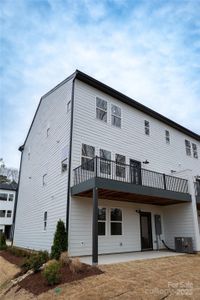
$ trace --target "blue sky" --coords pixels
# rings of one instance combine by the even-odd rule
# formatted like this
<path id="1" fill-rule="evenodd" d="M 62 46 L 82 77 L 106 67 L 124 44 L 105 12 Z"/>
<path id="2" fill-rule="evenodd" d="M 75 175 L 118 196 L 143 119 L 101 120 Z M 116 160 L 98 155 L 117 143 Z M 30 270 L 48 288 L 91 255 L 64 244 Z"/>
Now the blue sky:
<path id="1" fill-rule="evenodd" d="M 41 96 L 77 69 L 84 71 L 107 84 L 196 132 L 200 134 L 200 0 L 185 1 L 181 0 L 166 1 L 162 0 L 131 1 L 121 0 L 32 0 L 0 0 L 0 81 L 0 157 L 3 157 L 7 166 L 19 167 L 19 154 L 17 149 L 24 141 L 38 103 Z"/>

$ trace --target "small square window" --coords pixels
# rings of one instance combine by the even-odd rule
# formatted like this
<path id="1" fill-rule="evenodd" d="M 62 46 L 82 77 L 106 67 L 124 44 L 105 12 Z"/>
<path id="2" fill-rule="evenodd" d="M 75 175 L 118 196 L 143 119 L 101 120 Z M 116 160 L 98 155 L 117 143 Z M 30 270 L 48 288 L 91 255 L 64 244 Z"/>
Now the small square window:
<path id="1" fill-rule="evenodd" d="M 68 163 L 68 159 L 64 159 L 66 160 L 63 160 L 61 164 L 62 166 L 62 173 L 66 172 L 67 170 Z"/>

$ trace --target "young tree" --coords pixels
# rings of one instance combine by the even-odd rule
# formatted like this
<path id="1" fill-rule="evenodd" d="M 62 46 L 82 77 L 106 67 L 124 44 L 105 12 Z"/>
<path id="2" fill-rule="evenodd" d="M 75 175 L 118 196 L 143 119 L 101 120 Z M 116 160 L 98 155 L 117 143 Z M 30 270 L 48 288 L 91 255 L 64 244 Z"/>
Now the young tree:
<path id="1" fill-rule="evenodd" d="M 62 220 L 59 220 L 57 224 L 56 231 L 54 237 L 53 246 L 52 244 L 51 251 L 51 258 L 57 259 L 58 260 L 60 256 L 61 253 L 67 250 L 68 247 L 67 234 L 64 223 Z"/>

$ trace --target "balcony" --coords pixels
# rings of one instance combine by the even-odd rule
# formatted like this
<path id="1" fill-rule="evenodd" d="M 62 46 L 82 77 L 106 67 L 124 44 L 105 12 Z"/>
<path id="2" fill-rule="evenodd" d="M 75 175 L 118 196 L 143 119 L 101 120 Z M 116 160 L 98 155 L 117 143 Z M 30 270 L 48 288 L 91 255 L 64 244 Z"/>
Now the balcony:
<path id="1" fill-rule="evenodd" d="M 166 205 L 186 202 L 191 201 L 191 197 L 188 191 L 188 182 L 184 179 L 145 169 L 136 167 L 132 165 L 116 163 L 115 161 L 108 160 L 98 157 L 94 157 L 94 158 L 81 165 L 74 169 L 74 183 L 71 192 L 72 196 L 87 197 L 92 197 L 94 188 L 98 188 L 98 198 L 122 201 L 127 201 L 141 203 L 160 205 Z"/>
<path id="2" fill-rule="evenodd" d="M 197 208 L 200 209 L 200 181 L 199 180 L 194 183 L 195 188 L 195 192 L 197 204 Z"/>

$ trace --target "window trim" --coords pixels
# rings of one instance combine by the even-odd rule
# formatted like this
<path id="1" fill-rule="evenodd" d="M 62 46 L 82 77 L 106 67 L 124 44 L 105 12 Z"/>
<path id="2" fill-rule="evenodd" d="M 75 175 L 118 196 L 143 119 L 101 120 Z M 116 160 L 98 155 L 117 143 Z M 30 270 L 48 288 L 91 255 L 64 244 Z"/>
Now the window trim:
<path id="1" fill-rule="evenodd" d="M 83 158 L 91 160 L 95 157 L 95 153 L 96 149 L 94 146 L 86 144 L 87 143 L 81 143 L 81 169 L 87 171 L 94 172 L 94 164 L 93 166 L 93 170 L 83 168 L 83 164 L 82 159 Z M 84 145 L 94 148 L 94 156 L 92 157 L 83 155 L 82 150 L 83 152 L 83 145 Z"/>
<path id="2" fill-rule="evenodd" d="M 107 209 L 108 211 L 107 207 L 103 206 L 98 206 L 98 211 L 100 209 L 104 209 L 105 207 L 105 220 L 99 220 L 98 218 L 98 223 L 101 222 L 101 223 L 105 223 L 105 235 L 99 235 L 98 233 L 98 237 L 104 237 L 108 236 L 107 230 L 108 226 L 107 227 L 108 220 L 108 216 Z"/>
<path id="3" fill-rule="evenodd" d="M 110 107 L 111 117 L 111 126 L 121 129 L 122 127 L 122 111 L 121 106 L 117 105 L 113 103 L 111 103 L 111 109 Z M 120 117 L 112 113 L 112 106 L 115 106 L 120 109 Z M 120 126 L 118 126 L 114 125 L 112 121 L 112 117 L 116 117 L 116 118 L 120 119 Z"/>
<path id="4" fill-rule="evenodd" d="M 146 136 L 150 136 L 150 121 L 149 121 L 145 119 L 144 122 L 144 132 Z M 146 123 L 147 121 L 148 125 Z M 148 134 L 147 131 L 146 130 L 148 130 Z"/>
<path id="5" fill-rule="evenodd" d="M 190 157 L 192 156 L 191 142 L 189 140 L 185 139 L 185 147 L 186 155 Z M 188 146 L 187 144 L 188 141 Z"/>
<path id="6" fill-rule="evenodd" d="M 108 124 L 108 111 L 109 105 L 108 101 L 98 96 L 96 96 L 95 99 L 95 112 L 96 120 L 100 121 L 105 124 Z M 107 103 L 107 107 L 106 110 L 105 110 L 101 108 L 97 107 L 97 99 L 99 99 L 105 101 Z M 106 120 L 104 121 L 103 119 L 99 119 L 97 116 L 97 110 L 100 110 L 106 112 Z"/>
<path id="7" fill-rule="evenodd" d="M 0 193 L 0 194 L 4 194 L 7 195 L 6 200 L 4 200 L 0 199 L 0 201 L 3 201 L 4 203 L 8 201 L 9 197 L 9 193 L 3 192 Z"/>
<path id="8" fill-rule="evenodd" d="M 46 210 L 43 215 L 43 231 L 45 231 L 46 233 L 47 229 L 47 225 L 48 213 Z"/>
<path id="9" fill-rule="evenodd" d="M 165 140 L 166 144 L 169 144 L 167 145 L 171 144 L 170 133 L 170 131 L 166 129 L 165 132 Z"/>
<path id="10" fill-rule="evenodd" d="M 119 207 L 110 207 L 109 210 L 109 233 L 110 237 L 119 237 L 124 236 L 124 235 L 123 226 L 124 228 L 123 221 L 123 208 Z M 112 209 L 117 209 L 121 210 L 122 220 L 120 221 L 112 221 L 111 218 L 111 213 Z M 121 223 L 121 234 L 119 235 L 112 235 L 111 232 L 111 223 Z"/>
<path id="11" fill-rule="evenodd" d="M 115 153 L 115 174 L 116 178 L 122 178 L 120 179 L 124 178 L 122 179 L 126 178 L 126 156 L 124 155 L 118 154 L 120 153 Z M 117 167 L 120 167 L 125 169 L 124 176 L 118 176 L 117 173 Z M 119 155 L 124 157 L 125 158 L 125 162 L 123 163 L 117 163 L 116 159 L 116 155 Z"/>
<path id="12" fill-rule="evenodd" d="M 198 151 L 197 144 L 192 142 L 192 148 L 191 146 L 192 150 L 193 158 L 198 159 Z M 197 149 L 194 149 L 194 145 L 195 147 Z M 196 156 L 195 157 L 195 155 L 196 155 Z"/>

